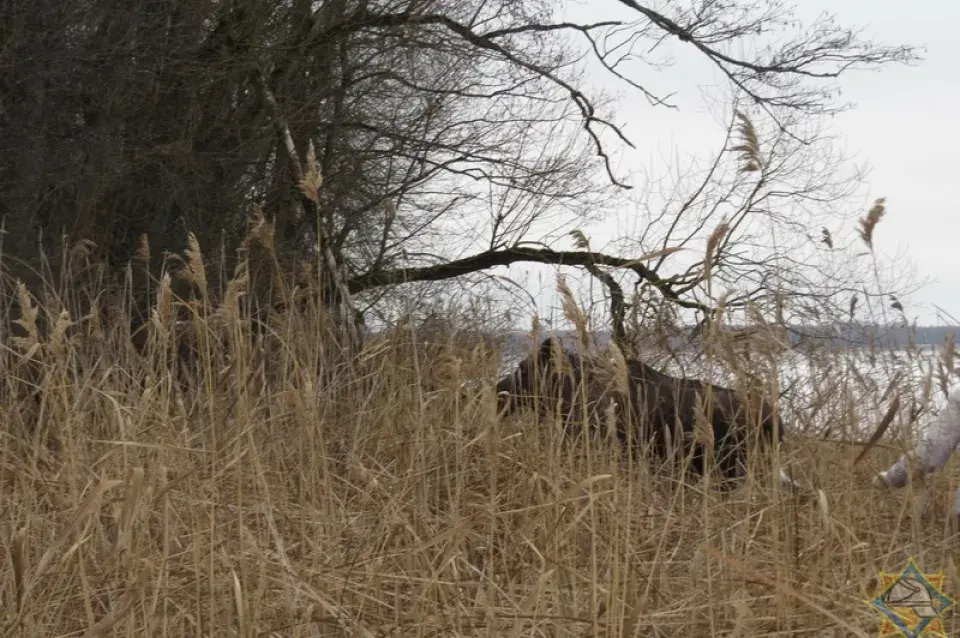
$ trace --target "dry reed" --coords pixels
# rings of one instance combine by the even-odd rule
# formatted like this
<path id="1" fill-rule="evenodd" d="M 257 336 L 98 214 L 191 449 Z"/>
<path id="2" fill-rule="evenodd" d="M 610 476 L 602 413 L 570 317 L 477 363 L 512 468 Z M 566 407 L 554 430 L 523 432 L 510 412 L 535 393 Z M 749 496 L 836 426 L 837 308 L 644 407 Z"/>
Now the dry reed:
<path id="1" fill-rule="evenodd" d="M 960 595 L 951 558 L 957 542 L 943 527 L 955 471 L 898 494 L 875 491 L 869 479 L 900 451 L 880 444 L 855 468 L 859 446 L 796 436 L 781 460 L 796 478 L 816 489 L 813 500 L 778 492 L 767 477 L 753 472 L 745 486 L 729 494 L 653 475 L 644 464 L 624 464 L 604 441 L 590 443 L 584 454 L 528 415 L 499 422 L 492 388 L 500 354 L 478 342 L 459 343 L 456 333 L 425 343 L 402 329 L 371 339 L 348 366 L 338 361 L 319 335 L 327 320 L 318 309 L 289 307 L 256 337 L 240 310 L 245 274 L 239 276 L 214 312 L 179 325 L 169 272 L 156 289 L 149 349 L 142 355 L 130 350 L 121 326 L 106 323 L 96 340 L 83 330 L 70 331 L 67 313 L 48 337 L 36 329 L 37 306 L 21 286 L 23 338 L 0 353 L 4 370 L 13 375 L 26 357 L 41 361 L 37 410 L 27 419 L 11 399 L 0 408 L 6 428 L 0 468 L 4 483 L 2 634 L 6 636 L 818 636 L 876 635 L 880 619 L 864 601 L 876 594 L 878 571 L 899 569 L 913 555 L 925 570 L 952 569 L 951 595 Z M 875 418 L 884 410 L 865 389 L 838 394 L 837 369 L 810 358 L 812 383 L 828 378 L 832 391 L 813 395 L 798 414 L 812 415 L 817 403 L 836 431 L 849 431 L 867 410 Z M 207 283 L 198 249 L 191 251 L 186 275 L 203 291 Z M 561 281 L 565 307 L 585 342 L 586 322 Z M 625 384 L 623 356 L 613 349 L 610 382 Z M 180 361 L 173 355 L 187 330 L 193 358 Z M 59 431 L 56 449 L 37 433 Z M 621 406 L 608 404 L 604 417 L 609 425 Z M 463 389 L 465 380 L 482 379 L 476 389 Z M 947 632 L 960 629 L 950 616 Z"/>

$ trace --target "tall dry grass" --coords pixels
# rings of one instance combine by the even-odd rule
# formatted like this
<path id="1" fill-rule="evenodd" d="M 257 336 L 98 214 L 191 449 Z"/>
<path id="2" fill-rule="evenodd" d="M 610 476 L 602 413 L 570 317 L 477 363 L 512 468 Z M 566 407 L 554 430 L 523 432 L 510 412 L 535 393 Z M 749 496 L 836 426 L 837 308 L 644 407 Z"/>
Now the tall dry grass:
<path id="1" fill-rule="evenodd" d="M 695 483 L 654 477 L 646 464 L 626 462 L 600 440 L 583 449 L 561 443 L 556 427 L 525 417 L 498 422 L 492 387 L 500 361 L 498 351 L 453 332 L 421 339 L 412 328 L 399 328 L 372 339 L 350 360 L 340 361 L 318 307 L 290 304 L 256 335 L 240 308 L 251 292 L 249 272 L 241 268 L 219 303 L 207 294 L 201 254 L 193 246 L 180 273 L 202 289 L 197 301 L 178 308 L 168 276 L 156 284 L 148 344 L 142 353 L 132 348 L 122 314 L 75 319 L 53 300 L 41 306 L 21 287 L 20 338 L 4 343 L 2 490 L 0 629 L 5 636 L 874 636 L 880 619 L 864 602 L 876 594 L 879 570 L 897 570 L 913 555 L 924 570 L 949 570 L 947 594 L 960 595 L 955 539 L 944 523 L 956 472 L 937 474 L 928 485 L 888 494 L 870 487 L 870 476 L 900 453 L 893 445 L 877 445 L 862 465 L 852 466 L 860 446 L 796 434 L 779 461 L 812 490 L 806 496 L 781 493 L 770 475 L 755 471 L 741 488 L 727 495 Z M 825 355 L 808 363 L 814 388 L 796 414 L 825 409 L 834 432 L 852 432 L 860 422 L 880 417 L 886 405 L 850 379 L 850 370 Z M 48 315 L 51 330 L 36 329 L 38 315 Z M 762 355 L 775 364 L 777 348 Z"/>

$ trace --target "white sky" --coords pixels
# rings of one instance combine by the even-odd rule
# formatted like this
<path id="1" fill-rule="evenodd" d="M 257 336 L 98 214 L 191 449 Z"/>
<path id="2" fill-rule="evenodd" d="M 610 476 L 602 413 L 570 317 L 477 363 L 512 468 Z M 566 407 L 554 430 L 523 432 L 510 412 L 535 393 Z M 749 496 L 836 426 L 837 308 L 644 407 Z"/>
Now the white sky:
<path id="1" fill-rule="evenodd" d="M 862 199 L 865 208 L 877 197 L 886 197 L 887 212 L 874 237 L 875 250 L 883 256 L 904 256 L 917 277 L 932 281 L 906 302 L 909 317 L 917 317 L 921 324 L 944 323 L 949 318 L 938 319 L 934 304 L 960 320 L 960 267 L 960 222 L 960 208 L 953 190 L 960 171 L 960 39 L 955 28 L 960 22 L 960 3 L 940 1 L 847 0 L 831 3 L 820 0 L 803 0 L 801 17 L 808 19 L 824 9 L 835 14 L 839 25 L 864 29 L 863 37 L 888 45 L 906 44 L 924 47 L 923 60 L 914 66 L 893 65 L 876 72 L 851 72 L 840 78 L 844 100 L 855 103 L 855 108 L 835 119 L 833 128 L 846 152 L 868 162 L 867 190 Z M 642 81 L 661 93 L 675 92 L 680 112 L 651 108 L 643 97 L 620 83 L 616 91 L 632 91 L 622 99 L 622 112 L 637 115 L 620 118 L 637 150 L 624 149 L 620 171 L 665 170 L 664 162 L 679 154 L 710 154 L 723 141 L 723 132 L 701 97 L 699 86 L 716 83 L 710 66 L 679 44 L 670 49 L 676 61 L 671 69 L 650 72 Z M 549 317 L 555 302 L 553 269 L 515 265 L 508 275 L 525 280 L 525 287 L 538 298 L 541 316 Z M 616 3 L 591 0 L 585 6 L 582 0 L 571 7 L 571 14 L 591 20 L 613 19 L 631 16 L 616 10 Z M 627 228 L 608 228 L 606 233 L 591 229 L 591 237 L 599 246 Z"/>
<path id="2" fill-rule="evenodd" d="M 957 145 L 960 141 L 960 70 L 960 41 L 953 27 L 960 21 L 960 3 L 926 0 L 911 2 L 847 0 L 831 7 L 840 20 L 864 25 L 878 40 L 925 46 L 924 60 L 915 66 L 894 66 L 875 73 L 854 74 L 844 80 L 845 96 L 858 104 L 856 109 L 840 117 L 836 128 L 847 138 L 849 150 L 857 152 L 873 166 L 868 179 L 872 197 L 886 196 L 888 212 L 875 237 L 876 245 L 887 254 L 905 254 L 915 266 L 919 276 L 932 279 L 915 297 L 916 314 L 935 320 L 933 303 L 960 320 L 960 262 L 957 243 L 960 239 L 960 211 L 954 191 L 960 164 Z"/>

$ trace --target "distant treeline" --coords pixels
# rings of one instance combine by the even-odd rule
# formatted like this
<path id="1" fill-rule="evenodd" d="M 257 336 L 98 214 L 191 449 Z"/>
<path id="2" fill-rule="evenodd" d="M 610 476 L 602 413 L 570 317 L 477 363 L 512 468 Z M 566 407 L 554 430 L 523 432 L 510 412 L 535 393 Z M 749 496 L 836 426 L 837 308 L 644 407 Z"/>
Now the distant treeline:
<path id="1" fill-rule="evenodd" d="M 872 339 L 877 347 L 898 349 L 907 347 L 911 344 L 917 346 L 942 346 L 952 334 L 955 344 L 960 334 L 960 326 L 914 326 L 846 325 L 837 324 L 833 326 L 790 327 L 790 338 L 792 343 L 799 344 L 805 341 L 827 342 L 837 345 L 868 347 Z"/>
<path id="2" fill-rule="evenodd" d="M 904 349 L 911 345 L 923 347 L 940 346 L 945 344 L 949 336 L 953 335 L 955 343 L 960 341 L 960 326 L 896 326 L 840 324 L 829 326 L 791 326 L 788 331 L 789 340 L 793 346 L 801 349 L 805 346 L 826 345 L 849 348 L 867 348 L 872 345 L 879 349 Z M 524 349 L 530 345 L 530 333 L 509 333 L 506 339 L 506 346 L 511 350 L 515 348 Z M 573 331 L 556 331 L 555 335 L 572 347 L 578 339 Z M 694 332 L 691 325 L 686 338 L 679 336 L 669 340 L 672 347 L 682 347 L 689 343 L 689 336 Z M 610 332 L 600 331 L 592 335 L 597 345 L 605 345 L 610 339 Z M 737 327 L 730 327 L 735 332 Z"/>

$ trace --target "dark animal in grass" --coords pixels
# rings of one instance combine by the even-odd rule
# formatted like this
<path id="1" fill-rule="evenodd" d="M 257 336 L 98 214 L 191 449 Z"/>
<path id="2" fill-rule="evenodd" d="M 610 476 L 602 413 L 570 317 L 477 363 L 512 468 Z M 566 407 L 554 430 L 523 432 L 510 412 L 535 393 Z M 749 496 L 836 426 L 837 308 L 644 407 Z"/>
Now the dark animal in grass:
<path id="1" fill-rule="evenodd" d="M 649 444 L 654 456 L 663 460 L 691 453 L 690 468 L 694 474 L 703 474 L 708 430 L 712 432 L 714 462 L 724 487 L 733 487 L 733 480 L 744 477 L 747 459 L 747 441 L 752 434 L 759 434 L 759 440 L 768 446 L 774 442 L 775 417 L 772 405 L 764 400 L 749 402 L 735 390 L 695 379 L 675 377 L 661 372 L 637 359 L 626 359 L 626 377 L 617 384 L 611 376 L 610 367 L 568 351 L 554 338 L 546 338 L 538 349 L 519 363 L 513 372 L 500 380 L 496 387 L 500 414 L 509 414 L 523 407 L 539 406 L 542 415 L 554 412 L 564 419 L 569 433 L 576 433 L 587 408 L 586 422 L 598 427 L 603 421 L 605 409 L 612 400 L 617 404 L 616 428 L 619 441 L 636 451 L 644 444 Z M 781 485 L 796 488 L 796 484 L 781 470 L 779 478 Z M 783 425 L 777 429 L 776 444 L 784 442 Z M 695 436 L 698 414 L 700 419 L 700 436 Z M 760 404 L 752 409 L 750 403 Z"/>

